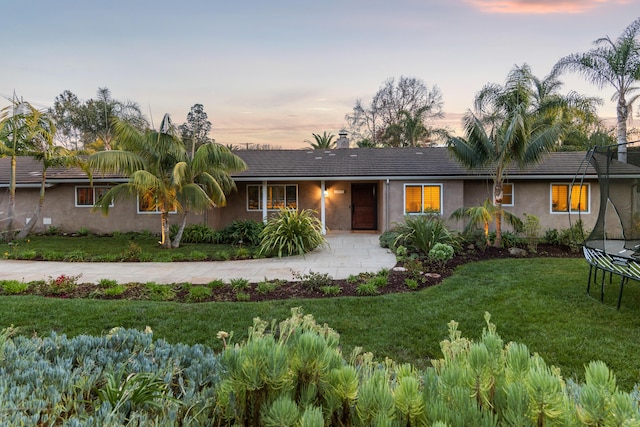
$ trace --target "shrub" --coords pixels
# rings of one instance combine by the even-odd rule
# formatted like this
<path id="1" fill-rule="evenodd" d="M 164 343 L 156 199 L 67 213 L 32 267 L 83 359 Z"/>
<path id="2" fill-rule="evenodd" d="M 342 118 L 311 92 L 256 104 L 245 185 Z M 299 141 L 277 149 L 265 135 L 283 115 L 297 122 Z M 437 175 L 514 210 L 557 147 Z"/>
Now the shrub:
<path id="1" fill-rule="evenodd" d="M 257 284 L 256 289 L 257 292 L 261 294 L 267 294 L 272 292 L 276 290 L 284 281 L 280 280 L 274 280 L 270 281 L 265 279 Z"/>
<path id="2" fill-rule="evenodd" d="M 562 231 L 560 237 L 560 244 L 569 247 L 573 251 L 578 251 L 582 244 L 583 244 L 587 234 L 584 229 L 582 220 L 578 220 L 569 228 Z"/>
<path id="3" fill-rule="evenodd" d="M 551 245 L 557 246 L 561 244 L 560 232 L 556 229 L 547 229 L 543 237 L 543 242 L 544 242 Z"/>
<path id="4" fill-rule="evenodd" d="M 509 248 L 523 246 L 527 243 L 526 240 L 516 234 L 516 233 L 508 231 L 503 231 L 501 234 L 501 247 L 505 248 Z M 491 233 L 495 237 L 495 233 Z"/>
<path id="5" fill-rule="evenodd" d="M 140 257 L 142 253 L 142 248 L 138 244 L 133 241 L 130 241 L 128 247 L 123 253 L 123 261 L 139 261 Z"/>
<path id="6" fill-rule="evenodd" d="M 242 278 L 232 278 L 234 279 L 230 279 L 230 284 L 231 288 L 235 291 L 244 290 L 248 289 L 250 285 L 249 280 Z"/>
<path id="7" fill-rule="evenodd" d="M 15 280 L 0 280 L 0 287 L 4 293 L 9 295 L 18 294 L 25 292 L 30 286 L 26 283 L 21 281 Z"/>
<path id="8" fill-rule="evenodd" d="M 398 232 L 394 230 L 389 230 L 382 233 L 379 238 L 379 242 L 381 247 L 384 248 L 388 248 L 393 250 L 395 246 L 395 243 L 398 237 Z"/>
<path id="9" fill-rule="evenodd" d="M 207 285 L 209 288 L 214 289 L 220 288 L 225 286 L 225 282 L 223 280 L 219 279 L 215 279 L 215 280 L 210 281 Z"/>
<path id="10" fill-rule="evenodd" d="M 315 211 L 309 210 L 281 209 L 278 213 L 272 216 L 268 221 L 260 235 L 260 254 L 273 254 L 279 257 L 293 255 L 303 255 L 327 243 L 322 234 L 322 225 L 319 219 L 315 215 Z"/>
<path id="11" fill-rule="evenodd" d="M 538 217 L 530 214 L 524 213 L 525 219 L 523 226 L 523 230 L 529 251 L 532 253 L 536 253 L 539 240 L 540 236 L 540 222 Z"/>
<path id="12" fill-rule="evenodd" d="M 433 261 L 440 265 L 442 265 L 454 257 L 454 250 L 452 246 L 447 244 L 441 243 L 436 243 L 433 247 L 429 252 L 428 257 L 430 261 Z"/>
<path id="13" fill-rule="evenodd" d="M 216 231 L 207 225 L 201 224 L 190 224 L 184 227 L 181 243 L 216 243 Z M 179 224 L 172 224 L 170 228 L 170 238 L 174 239 L 179 229 Z"/>
<path id="14" fill-rule="evenodd" d="M 327 273 L 321 273 L 310 271 L 306 274 L 294 273 L 293 274 L 294 279 L 299 280 L 303 286 L 306 286 L 313 289 L 317 289 L 323 286 L 333 285 L 333 278 Z"/>
<path id="15" fill-rule="evenodd" d="M 416 280 L 412 278 L 405 278 L 404 283 L 409 289 L 414 290 L 418 289 L 419 285 L 419 282 Z"/>
<path id="16" fill-rule="evenodd" d="M 342 291 L 342 287 L 341 287 L 337 285 L 329 285 L 325 286 L 320 286 L 320 291 L 325 295 L 332 295 L 334 296 L 340 294 Z"/>
<path id="17" fill-rule="evenodd" d="M 149 299 L 156 301 L 169 301 L 174 299 L 177 293 L 168 285 L 158 284 L 155 282 L 145 282 L 145 288 Z"/>
<path id="18" fill-rule="evenodd" d="M 383 287 L 387 286 L 388 282 L 388 277 L 385 275 L 377 275 L 367 280 L 367 282 L 366 283 L 376 287 L 376 288 Z"/>
<path id="19" fill-rule="evenodd" d="M 379 289 L 375 282 L 371 280 L 357 286 L 356 291 L 357 295 L 375 295 L 379 294 Z"/>
<path id="20" fill-rule="evenodd" d="M 235 249 L 235 253 L 234 258 L 239 260 L 246 259 L 250 258 L 250 251 L 246 248 L 242 247 Z"/>
<path id="21" fill-rule="evenodd" d="M 193 286 L 189 288 L 187 300 L 194 302 L 198 302 L 203 301 L 211 297 L 212 293 L 212 289 L 206 286 Z"/>
<path id="22" fill-rule="evenodd" d="M 222 230 L 221 229 L 222 242 L 225 243 L 237 245 L 238 244 L 242 245 L 259 246 L 261 239 L 261 233 L 265 227 L 264 223 L 253 220 L 236 220 Z"/>
<path id="23" fill-rule="evenodd" d="M 65 294 L 71 292 L 76 289 L 79 278 L 83 275 L 80 274 L 75 276 L 63 274 L 55 278 L 49 278 L 46 284 L 46 292 L 50 294 Z"/>
<path id="24" fill-rule="evenodd" d="M 117 296 L 121 295 L 128 289 L 127 285 L 123 284 L 116 284 L 106 288 L 103 290 L 103 294 L 107 296 Z"/>
<path id="25" fill-rule="evenodd" d="M 116 280 L 103 278 L 99 280 L 98 285 L 99 286 L 103 288 L 107 288 L 112 287 L 117 285 L 118 283 Z"/>
<path id="26" fill-rule="evenodd" d="M 457 248 L 459 244 L 459 238 L 457 234 L 448 229 L 444 220 L 437 216 L 433 215 L 420 215 L 416 216 L 407 216 L 402 224 L 399 224 L 396 228 L 398 235 L 396 239 L 396 245 L 402 241 L 409 245 L 411 249 L 420 253 L 421 255 L 426 256 L 436 243 L 445 243 Z"/>
<path id="27" fill-rule="evenodd" d="M 80 227 L 82 228 L 78 229 L 77 234 L 80 236 L 88 236 L 90 232 L 88 228 L 86 227 Z"/>

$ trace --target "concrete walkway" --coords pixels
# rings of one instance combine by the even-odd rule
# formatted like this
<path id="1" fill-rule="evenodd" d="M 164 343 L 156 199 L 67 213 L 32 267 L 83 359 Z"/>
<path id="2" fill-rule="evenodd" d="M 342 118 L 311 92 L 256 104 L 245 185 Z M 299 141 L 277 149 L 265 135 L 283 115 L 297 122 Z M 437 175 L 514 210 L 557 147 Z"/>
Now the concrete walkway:
<path id="1" fill-rule="evenodd" d="M 45 280 L 63 275 L 82 275 L 79 282 L 90 283 L 98 283 L 102 278 L 115 280 L 119 283 L 154 281 L 158 283 L 176 283 L 180 282 L 205 283 L 217 279 L 227 281 L 234 278 L 244 278 L 253 283 L 266 279 L 294 280 L 293 273 L 304 274 L 311 272 L 326 273 L 335 279 L 342 279 L 364 272 L 376 272 L 383 268 L 391 269 L 396 263 L 395 256 L 387 249 L 381 248 L 378 241 L 379 235 L 370 233 L 337 233 L 326 235 L 329 246 L 305 255 L 282 258 L 230 261 L 160 263 L 149 262 L 141 263 L 79 263 L 35 261 L 0 260 L 0 278 L 26 281 Z"/>

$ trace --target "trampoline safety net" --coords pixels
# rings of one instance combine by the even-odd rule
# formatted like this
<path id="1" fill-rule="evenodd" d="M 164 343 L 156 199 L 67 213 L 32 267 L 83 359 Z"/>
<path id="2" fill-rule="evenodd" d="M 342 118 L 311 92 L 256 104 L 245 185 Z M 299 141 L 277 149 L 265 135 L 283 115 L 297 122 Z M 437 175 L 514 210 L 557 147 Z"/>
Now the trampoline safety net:
<path id="1" fill-rule="evenodd" d="M 596 147 L 588 152 L 587 158 L 597 174 L 600 193 L 600 201 L 597 220 L 593 229 L 585 241 L 583 248 L 585 258 L 590 265 L 588 292 L 592 282 L 597 281 L 598 272 L 602 272 L 601 281 L 601 301 L 604 297 L 605 273 L 610 273 L 609 280 L 614 274 L 620 276 L 620 291 L 618 299 L 618 309 L 620 305 L 623 287 L 629 279 L 640 280 L 640 151 L 628 146 L 626 163 L 617 160 L 619 146 Z"/>

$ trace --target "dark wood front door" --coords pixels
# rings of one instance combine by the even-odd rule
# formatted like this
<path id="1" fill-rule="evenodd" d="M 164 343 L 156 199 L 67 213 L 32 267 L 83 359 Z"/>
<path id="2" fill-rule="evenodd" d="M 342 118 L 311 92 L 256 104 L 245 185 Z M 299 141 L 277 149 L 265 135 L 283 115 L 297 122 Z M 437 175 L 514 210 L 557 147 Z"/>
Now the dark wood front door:
<path id="1" fill-rule="evenodd" d="M 351 186 L 351 199 L 352 221 L 352 229 L 357 230 L 377 230 L 377 184 L 373 183 L 353 183 Z"/>

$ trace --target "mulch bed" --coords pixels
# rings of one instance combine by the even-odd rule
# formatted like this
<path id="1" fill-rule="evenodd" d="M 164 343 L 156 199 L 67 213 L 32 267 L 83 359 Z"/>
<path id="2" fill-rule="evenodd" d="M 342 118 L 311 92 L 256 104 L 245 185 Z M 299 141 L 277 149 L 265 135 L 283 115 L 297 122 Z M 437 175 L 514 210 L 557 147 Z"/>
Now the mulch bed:
<path id="1" fill-rule="evenodd" d="M 29 288 L 24 294 L 36 294 L 58 298 L 124 299 L 129 300 L 151 300 L 181 302 L 262 301 L 298 298 L 324 298 L 354 296 L 362 296 L 358 291 L 358 286 L 371 277 L 363 273 L 357 281 L 331 280 L 329 284 L 342 288 L 338 294 L 330 295 L 299 281 L 280 281 L 273 291 L 260 293 L 255 282 L 240 290 L 242 297 L 238 297 L 238 290 L 234 290 L 229 284 L 213 288 L 210 296 L 194 298 L 190 291 L 196 284 L 172 284 L 170 294 L 155 293 L 142 283 L 128 283 L 123 291 L 116 295 L 109 295 L 105 288 L 95 284 L 80 283 L 68 291 L 52 293 L 46 284 Z M 471 262 L 503 258 L 571 257 L 583 257 L 581 252 L 572 251 L 567 248 L 549 245 L 539 245 L 536 254 L 527 253 L 514 256 L 507 249 L 491 247 L 481 250 L 468 249 L 443 265 L 437 266 L 437 271 L 433 270 L 434 266 L 427 267 L 430 271 L 424 271 L 419 276 L 409 268 L 405 269 L 405 263 L 400 262 L 389 272 L 387 285 L 378 288 L 378 295 L 403 292 L 411 292 L 438 284 L 451 275 L 458 266 Z M 415 289 L 410 289 L 404 281 L 408 278 L 418 279 L 419 286 Z"/>

